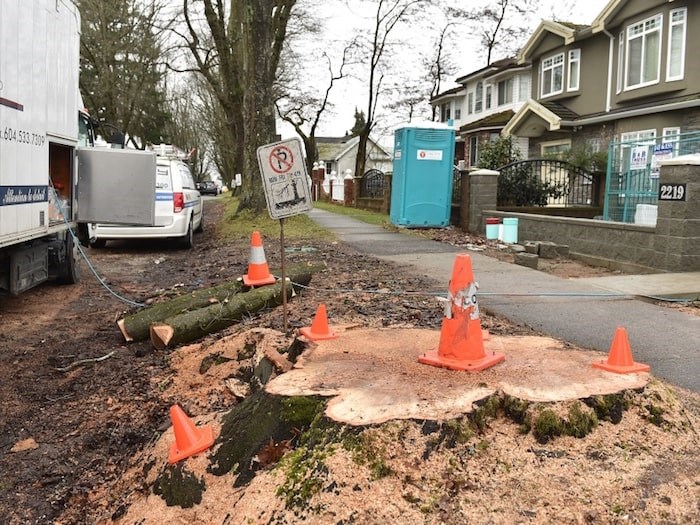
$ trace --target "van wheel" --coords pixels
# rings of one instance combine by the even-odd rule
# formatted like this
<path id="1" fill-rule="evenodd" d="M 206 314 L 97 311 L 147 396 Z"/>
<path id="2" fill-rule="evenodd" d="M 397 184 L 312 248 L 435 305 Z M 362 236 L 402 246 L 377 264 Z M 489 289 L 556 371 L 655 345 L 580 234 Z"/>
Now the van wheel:
<path id="1" fill-rule="evenodd" d="M 181 239 L 180 246 L 185 249 L 191 249 L 194 245 L 194 235 L 193 228 L 192 219 L 190 219 L 187 232 L 185 236 Z"/>
<path id="2" fill-rule="evenodd" d="M 65 284 L 72 284 L 77 283 L 79 278 L 78 259 L 78 248 L 74 242 L 73 236 L 70 232 L 66 232 L 65 249 L 65 258 L 58 269 L 57 278 L 58 282 Z"/>

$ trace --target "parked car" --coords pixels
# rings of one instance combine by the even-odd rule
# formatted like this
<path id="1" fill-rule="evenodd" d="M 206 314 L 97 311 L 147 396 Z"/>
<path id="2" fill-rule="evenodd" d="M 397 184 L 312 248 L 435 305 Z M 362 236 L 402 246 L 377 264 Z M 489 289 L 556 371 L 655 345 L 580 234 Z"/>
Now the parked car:
<path id="1" fill-rule="evenodd" d="M 187 165 L 177 158 L 158 157 L 156 167 L 155 226 L 142 226 L 119 224 L 89 224 L 90 246 L 97 248 L 104 247 L 107 240 L 118 239 L 173 239 L 185 248 L 191 248 L 193 244 L 193 233 L 203 230 L 203 206 L 200 191 L 196 189 L 193 177 Z"/>
<path id="2" fill-rule="evenodd" d="M 199 190 L 202 195 L 216 195 L 220 194 L 220 190 L 218 185 L 213 181 L 203 181 L 199 183 Z"/>

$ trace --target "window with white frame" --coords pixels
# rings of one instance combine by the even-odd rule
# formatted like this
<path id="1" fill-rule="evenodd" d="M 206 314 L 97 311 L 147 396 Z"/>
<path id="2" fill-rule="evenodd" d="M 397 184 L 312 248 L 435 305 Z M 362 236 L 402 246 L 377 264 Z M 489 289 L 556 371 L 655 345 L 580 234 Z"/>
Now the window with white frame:
<path id="1" fill-rule="evenodd" d="M 518 81 L 518 101 L 526 101 L 530 96 L 530 80 L 529 76 L 520 75 Z"/>
<path id="2" fill-rule="evenodd" d="M 581 56 L 580 49 L 573 49 L 568 52 L 568 80 L 567 91 L 576 91 L 579 89 Z"/>
<path id="3" fill-rule="evenodd" d="M 513 101 L 513 87 L 514 82 L 513 78 L 509 78 L 498 82 L 498 105 L 511 104 Z"/>
<path id="4" fill-rule="evenodd" d="M 492 85 L 488 84 L 490 85 L 486 85 L 485 90 L 485 110 L 491 109 L 492 103 Z"/>
<path id="5" fill-rule="evenodd" d="M 461 107 L 460 105 L 456 105 L 455 108 L 455 117 L 454 115 L 455 120 L 457 120 L 461 119 Z"/>
<path id="6" fill-rule="evenodd" d="M 446 103 L 441 105 L 441 122 L 447 122 L 451 117 L 451 108 L 450 103 Z"/>
<path id="7" fill-rule="evenodd" d="M 468 96 L 468 102 L 467 100 L 468 106 L 468 113 L 469 115 L 473 114 L 474 98 L 474 93 L 469 91 Z"/>
<path id="8" fill-rule="evenodd" d="M 478 138 L 475 134 L 469 137 L 469 166 L 474 168 L 477 164 L 478 158 Z"/>
<path id="9" fill-rule="evenodd" d="M 482 110 L 483 104 L 483 82 L 479 81 L 476 86 L 475 95 L 475 99 L 474 112 L 479 114 Z"/>
<path id="10" fill-rule="evenodd" d="M 617 82 L 616 93 L 620 93 L 622 91 L 623 83 L 624 61 L 624 32 L 621 32 L 619 36 L 618 43 L 618 52 L 617 75 Z"/>
<path id="11" fill-rule="evenodd" d="M 686 36 L 686 32 L 687 8 L 683 8 L 675 9 L 670 12 L 670 23 L 668 47 L 667 74 L 667 81 L 683 79 L 684 75 L 685 48 Z"/>
<path id="12" fill-rule="evenodd" d="M 660 72 L 662 15 L 660 14 L 632 25 L 628 27 L 626 40 L 627 48 L 625 85 L 626 89 L 637 88 L 659 82 Z"/>
<path id="13" fill-rule="evenodd" d="M 544 97 L 554 95 L 563 92 L 563 72 L 564 54 L 560 52 L 560 54 L 549 57 L 543 60 L 541 66 L 541 96 Z"/>
<path id="14" fill-rule="evenodd" d="M 680 127 L 668 127 L 662 129 L 663 143 L 673 143 L 673 152 L 674 156 L 678 154 L 679 146 Z"/>

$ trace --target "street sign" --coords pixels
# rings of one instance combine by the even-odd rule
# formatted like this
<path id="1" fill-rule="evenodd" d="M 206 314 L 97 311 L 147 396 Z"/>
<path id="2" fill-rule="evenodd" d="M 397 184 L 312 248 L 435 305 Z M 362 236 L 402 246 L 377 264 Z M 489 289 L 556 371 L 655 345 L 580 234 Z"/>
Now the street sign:
<path id="1" fill-rule="evenodd" d="M 261 146 L 257 150 L 257 156 L 267 203 L 270 216 L 274 219 L 281 219 L 309 211 L 312 207 L 307 173 L 302 152 L 301 142 L 296 138 Z"/>

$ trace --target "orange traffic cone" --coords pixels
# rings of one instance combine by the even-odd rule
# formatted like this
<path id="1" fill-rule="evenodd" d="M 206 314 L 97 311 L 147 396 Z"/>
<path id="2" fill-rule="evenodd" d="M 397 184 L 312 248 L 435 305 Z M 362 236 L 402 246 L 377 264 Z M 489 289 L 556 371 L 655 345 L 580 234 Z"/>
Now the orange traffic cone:
<path id="1" fill-rule="evenodd" d="M 593 367 L 602 369 L 611 372 L 623 374 L 643 372 L 650 372 L 650 366 L 642 363 L 638 363 L 634 362 L 627 333 L 625 327 L 617 327 L 607 360 L 599 362 L 593 363 Z"/>
<path id="2" fill-rule="evenodd" d="M 213 444 L 214 440 L 213 431 L 211 427 L 207 427 L 197 428 L 184 412 L 178 405 L 173 405 L 170 409 L 170 414 L 175 436 L 175 441 L 171 446 L 168 459 L 168 462 L 172 464 L 203 451 L 207 449 Z"/>
<path id="3" fill-rule="evenodd" d="M 454 263 L 452 276 L 449 286 L 449 295 L 442 324 L 439 346 L 437 350 L 425 353 L 417 359 L 421 363 L 461 371 L 481 371 L 505 360 L 504 354 L 494 352 L 487 355 L 484 350 L 483 340 L 484 336 L 480 322 L 478 306 L 476 300 L 476 291 L 478 286 L 474 281 L 470 256 L 466 254 L 458 254 Z"/>
<path id="4" fill-rule="evenodd" d="M 261 286 L 276 283 L 275 277 L 270 273 L 263 248 L 260 234 L 257 230 L 252 233 L 248 273 L 243 276 L 243 281 L 246 286 Z"/>
<path id="5" fill-rule="evenodd" d="M 333 339 L 339 336 L 329 328 L 328 324 L 326 308 L 325 304 L 320 304 L 318 307 L 313 321 L 311 327 L 304 327 L 300 329 L 300 333 L 309 339 L 315 341 Z"/>

